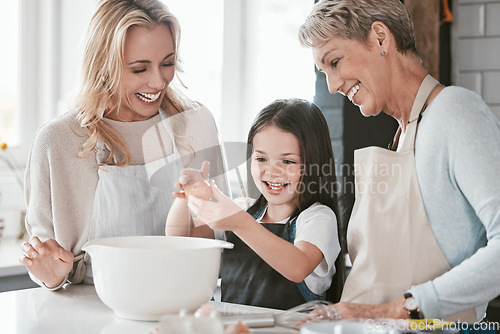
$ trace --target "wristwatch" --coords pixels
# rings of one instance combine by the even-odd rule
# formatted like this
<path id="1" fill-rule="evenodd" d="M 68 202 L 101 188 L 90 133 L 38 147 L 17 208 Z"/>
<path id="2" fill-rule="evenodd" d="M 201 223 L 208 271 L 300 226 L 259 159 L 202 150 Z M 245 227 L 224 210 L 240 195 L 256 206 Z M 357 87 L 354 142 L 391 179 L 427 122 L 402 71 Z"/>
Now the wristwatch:
<path id="1" fill-rule="evenodd" d="M 423 315 L 420 311 L 418 307 L 416 299 L 413 296 L 410 292 L 408 292 L 404 294 L 405 301 L 404 304 L 404 308 L 407 310 L 409 315 L 411 319 L 423 319 Z"/>

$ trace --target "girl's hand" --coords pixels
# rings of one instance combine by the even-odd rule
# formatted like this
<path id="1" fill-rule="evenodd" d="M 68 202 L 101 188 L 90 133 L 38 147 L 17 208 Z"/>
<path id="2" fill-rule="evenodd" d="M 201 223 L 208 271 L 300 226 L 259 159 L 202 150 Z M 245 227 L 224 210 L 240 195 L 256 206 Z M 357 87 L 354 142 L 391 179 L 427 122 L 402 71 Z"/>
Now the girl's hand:
<path id="1" fill-rule="evenodd" d="M 239 226 L 240 218 L 237 218 L 238 215 L 250 215 L 244 211 L 229 198 L 224 195 L 217 187 L 212 179 L 210 186 L 216 202 L 212 202 L 193 196 L 188 196 L 188 206 L 200 220 L 214 230 L 235 231 Z"/>
<path id="2" fill-rule="evenodd" d="M 181 171 L 181 178 L 180 176 L 179 181 L 175 186 L 181 191 L 173 193 L 174 197 L 178 198 L 185 199 L 191 194 L 204 199 L 209 200 L 211 196 L 210 188 L 207 181 L 209 176 L 210 164 L 208 161 L 204 161 L 201 166 L 201 170 L 186 168 Z"/>
<path id="3" fill-rule="evenodd" d="M 47 288 L 52 288 L 58 286 L 72 269 L 74 256 L 72 253 L 66 250 L 54 239 L 49 239 L 42 243 L 37 236 L 32 236 L 28 242 L 23 243 L 22 248 L 24 254 L 18 260 L 37 278 L 44 283 Z"/>

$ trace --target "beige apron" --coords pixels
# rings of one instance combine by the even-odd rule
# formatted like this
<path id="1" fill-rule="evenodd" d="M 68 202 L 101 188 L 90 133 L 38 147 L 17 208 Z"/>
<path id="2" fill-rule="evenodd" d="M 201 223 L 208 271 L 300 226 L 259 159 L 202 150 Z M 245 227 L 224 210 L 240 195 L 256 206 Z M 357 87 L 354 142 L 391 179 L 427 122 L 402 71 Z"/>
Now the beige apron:
<path id="1" fill-rule="evenodd" d="M 174 200 L 172 193 L 175 189 L 175 185 L 183 168 L 181 156 L 178 150 L 173 131 L 168 116 L 164 111 L 160 110 L 162 123 L 170 139 L 173 153 L 163 158 L 140 165 L 114 166 L 106 166 L 98 170 L 99 178 L 96 189 L 89 231 L 88 241 L 109 237 L 144 235 L 165 235 L 165 224 L 169 210 Z M 96 148 L 96 159 L 100 166 L 107 156 L 104 142 L 99 138 Z M 86 268 L 84 283 L 93 284 L 93 280 L 90 256 L 86 253 L 84 257 Z M 150 181 L 152 174 L 161 168 L 166 168 L 167 173 L 162 173 L 162 178 L 163 187 L 157 187 Z"/>
<path id="2" fill-rule="evenodd" d="M 412 108 L 410 119 L 405 135 L 401 137 L 397 152 L 377 147 L 370 147 L 356 150 L 354 155 L 356 198 L 347 233 L 348 249 L 352 264 L 352 269 L 346 281 L 341 301 L 368 304 L 383 304 L 403 296 L 412 285 L 420 284 L 433 279 L 450 270 L 449 264 L 442 253 L 435 239 L 426 215 L 418 183 L 415 163 L 414 146 L 419 116 L 424 107 L 429 96 L 438 83 L 435 79 L 428 75 L 421 84 Z M 476 321 L 475 311 L 472 310 L 449 317 L 447 320 Z"/>

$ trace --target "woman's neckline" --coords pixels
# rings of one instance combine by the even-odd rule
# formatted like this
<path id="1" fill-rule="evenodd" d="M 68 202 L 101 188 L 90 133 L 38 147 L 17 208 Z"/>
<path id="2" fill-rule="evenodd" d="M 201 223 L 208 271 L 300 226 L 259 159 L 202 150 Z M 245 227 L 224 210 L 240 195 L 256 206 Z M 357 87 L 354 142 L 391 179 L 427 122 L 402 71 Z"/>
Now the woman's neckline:
<path id="1" fill-rule="evenodd" d="M 109 118 L 104 117 L 103 120 L 112 124 L 126 126 L 126 124 L 143 124 L 152 123 L 152 122 L 156 123 L 158 118 L 161 117 L 159 113 L 158 113 L 153 116 L 149 118 L 144 120 L 130 121 L 121 121 Z"/>

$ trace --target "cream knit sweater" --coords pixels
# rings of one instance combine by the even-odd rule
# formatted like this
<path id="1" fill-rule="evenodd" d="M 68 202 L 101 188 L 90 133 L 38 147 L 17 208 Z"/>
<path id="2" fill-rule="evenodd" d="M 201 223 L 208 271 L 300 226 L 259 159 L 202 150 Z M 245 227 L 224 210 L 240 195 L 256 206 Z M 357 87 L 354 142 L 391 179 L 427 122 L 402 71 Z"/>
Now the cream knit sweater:
<path id="1" fill-rule="evenodd" d="M 82 282 L 85 271 L 82 247 L 87 241 L 95 191 L 98 181 L 97 164 L 95 152 L 83 158 L 77 156 L 88 137 L 80 125 L 75 112 L 68 112 L 45 125 L 36 133 L 27 164 L 25 178 L 25 195 L 27 203 L 26 226 L 29 236 L 38 236 L 40 240 L 55 239 L 63 247 L 73 253 L 75 257 L 72 271 L 68 275 L 67 280 L 74 284 Z M 187 125 L 183 140 L 195 150 L 195 160 L 191 162 L 190 167 L 199 168 L 202 160 L 209 160 L 211 164 L 211 175 L 219 175 L 214 178 L 218 186 L 224 193 L 229 194 L 225 173 L 225 163 L 220 148 L 202 151 L 213 146 L 218 147 L 219 141 L 217 129 L 212 115 L 204 106 L 188 112 Z M 157 141 L 162 145 L 153 151 L 165 156 L 172 153 L 172 147 L 163 127 L 159 126 L 160 116 L 158 115 L 148 120 L 136 122 L 121 122 L 106 120 L 122 137 L 130 151 L 132 164 L 142 164 L 147 160 L 164 157 L 152 155 L 145 150 L 140 139 L 145 132 L 155 125 L 161 140 Z M 40 285 L 45 286 L 32 275 L 32 279 Z M 54 289 L 60 288 L 66 281 Z"/>

